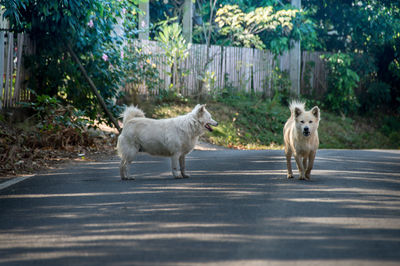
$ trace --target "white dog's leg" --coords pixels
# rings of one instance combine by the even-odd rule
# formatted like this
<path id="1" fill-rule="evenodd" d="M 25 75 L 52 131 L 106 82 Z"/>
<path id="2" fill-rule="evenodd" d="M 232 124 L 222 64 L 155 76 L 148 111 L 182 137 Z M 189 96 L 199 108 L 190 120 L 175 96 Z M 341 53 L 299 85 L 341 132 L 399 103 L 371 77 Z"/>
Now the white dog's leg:
<path id="1" fill-rule="evenodd" d="M 303 168 L 303 164 L 302 160 L 300 156 L 295 156 L 296 163 L 299 171 L 299 180 L 305 180 L 305 169 Z"/>
<path id="2" fill-rule="evenodd" d="M 179 155 L 175 154 L 171 157 L 171 163 L 172 173 L 174 177 L 174 178 L 179 179 L 177 178 L 182 178 L 182 176 L 178 171 L 178 165 Z"/>
<path id="3" fill-rule="evenodd" d="M 122 158 L 124 159 L 121 159 L 120 166 L 120 172 L 121 180 L 127 180 L 128 178 L 128 174 L 127 167 L 129 162 L 128 162 L 126 158 Z"/>
<path id="4" fill-rule="evenodd" d="M 309 161 L 308 160 L 308 165 L 306 169 L 307 169 L 305 173 L 305 177 L 308 179 L 310 179 L 311 174 L 311 170 L 312 170 L 315 158 L 316 152 L 310 152 L 308 159 Z"/>
<path id="5" fill-rule="evenodd" d="M 133 149 L 129 150 L 129 155 L 123 155 L 120 165 L 120 171 L 121 179 L 124 180 L 132 180 L 136 179 L 132 176 L 129 176 L 128 173 L 128 166 L 131 161 L 133 161 L 138 151 L 136 148 L 131 148 Z"/>
<path id="6" fill-rule="evenodd" d="M 181 155 L 179 158 L 180 170 L 183 178 L 189 178 L 190 176 L 185 174 L 185 155 Z"/>

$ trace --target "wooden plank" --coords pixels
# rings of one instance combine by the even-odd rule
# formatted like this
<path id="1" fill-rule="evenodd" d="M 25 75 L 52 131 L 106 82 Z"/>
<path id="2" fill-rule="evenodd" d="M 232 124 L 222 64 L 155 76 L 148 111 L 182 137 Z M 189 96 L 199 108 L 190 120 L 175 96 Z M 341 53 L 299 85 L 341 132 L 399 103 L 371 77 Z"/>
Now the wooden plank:
<path id="1" fill-rule="evenodd" d="M 9 32 L 8 35 L 7 46 L 7 50 L 6 71 L 6 78 L 5 85 L 4 102 L 5 108 L 11 107 L 12 99 L 12 84 L 13 64 L 13 50 L 14 46 L 13 41 L 13 34 Z"/>
<path id="2" fill-rule="evenodd" d="M 17 38 L 17 68 L 16 75 L 14 92 L 14 96 L 13 100 L 15 105 L 20 101 L 21 89 L 21 70 L 23 58 L 22 56 L 23 46 L 24 36 L 22 33 L 18 33 Z"/>
<path id="3" fill-rule="evenodd" d="M 4 35 L 5 35 L 3 31 L 0 31 L 0 109 L 2 109 L 3 105 L 3 97 L 4 89 L 3 85 L 4 81 L 4 72 L 5 56 L 4 52 L 5 46 L 5 40 Z"/>

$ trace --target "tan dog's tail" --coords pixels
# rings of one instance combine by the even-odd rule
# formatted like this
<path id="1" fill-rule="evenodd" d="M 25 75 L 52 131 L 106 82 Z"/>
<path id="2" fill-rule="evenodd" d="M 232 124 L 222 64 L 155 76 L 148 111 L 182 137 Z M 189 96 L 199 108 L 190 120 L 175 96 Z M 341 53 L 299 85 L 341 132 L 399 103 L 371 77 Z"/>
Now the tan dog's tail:
<path id="1" fill-rule="evenodd" d="M 301 111 L 302 112 L 306 111 L 305 110 L 305 104 L 304 102 L 300 102 L 300 101 L 295 100 L 291 102 L 289 108 L 291 112 L 291 117 L 294 118 L 295 116 L 295 110 L 297 109 Z"/>
<path id="2" fill-rule="evenodd" d="M 123 123 L 124 125 L 130 120 L 136 117 L 145 117 L 145 115 L 143 111 L 137 107 L 133 106 L 126 107 L 125 111 L 122 114 L 123 119 Z"/>

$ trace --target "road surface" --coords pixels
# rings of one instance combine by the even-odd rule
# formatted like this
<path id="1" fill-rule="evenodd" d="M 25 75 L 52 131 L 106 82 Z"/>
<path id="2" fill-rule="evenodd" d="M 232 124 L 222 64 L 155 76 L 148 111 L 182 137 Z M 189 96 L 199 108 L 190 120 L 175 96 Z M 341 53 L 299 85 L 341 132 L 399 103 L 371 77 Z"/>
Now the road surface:
<path id="1" fill-rule="evenodd" d="M 0 265 L 249 265 L 400 265 L 400 151 L 384 151 L 322 150 L 318 151 L 311 181 L 287 180 L 285 174 L 285 161 L 283 151 L 247 151 L 217 150 L 217 151 L 193 151 L 186 162 L 190 179 L 176 180 L 171 177 L 169 159 L 141 155 L 130 171 L 136 173 L 136 181 L 120 181 L 117 156 L 106 161 L 68 164 L 50 173 L 38 175 L 0 191 Z"/>

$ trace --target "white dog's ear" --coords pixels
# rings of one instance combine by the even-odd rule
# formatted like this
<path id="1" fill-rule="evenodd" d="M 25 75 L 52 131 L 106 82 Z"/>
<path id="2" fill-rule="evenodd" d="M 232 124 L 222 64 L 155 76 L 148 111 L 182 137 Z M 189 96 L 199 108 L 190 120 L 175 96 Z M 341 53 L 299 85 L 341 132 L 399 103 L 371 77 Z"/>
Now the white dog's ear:
<path id="1" fill-rule="evenodd" d="M 205 110 L 205 105 L 203 105 L 197 104 L 195 108 L 194 109 L 196 114 L 199 116 L 203 115 L 203 114 Z"/>
<path id="2" fill-rule="evenodd" d="M 295 118 L 297 118 L 300 114 L 301 116 L 302 110 L 300 108 L 296 107 L 294 111 Z"/>
<path id="3" fill-rule="evenodd" d="M 198 112 L 201 113 L 203 113 L 205 110 L 205 105 L 200 105 Z"/>
<path id="4" fill-rule="evenodd" d="M 313 107 L 311 111 L 314 116 L 318 119 L 320 118 L 320 111 L 318 107 L 319 106 L 314 106 L 316 107 Z"/>

